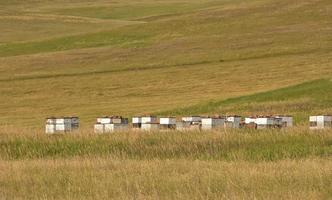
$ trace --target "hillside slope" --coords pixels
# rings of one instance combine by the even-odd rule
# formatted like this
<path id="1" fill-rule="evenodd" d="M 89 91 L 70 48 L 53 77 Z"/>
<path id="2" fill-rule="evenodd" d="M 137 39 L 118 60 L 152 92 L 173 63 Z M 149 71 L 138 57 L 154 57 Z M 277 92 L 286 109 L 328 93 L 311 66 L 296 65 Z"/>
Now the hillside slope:
<path id="1" fill-rule="evenodd" d="M 308 124 L 308 116 L 315 114 L 323 114 L 332 113 L 332 79 L 321 79 L 271 91 L 244 96 L 218 101 L 203 103 L 192 106 L 156 113 L 161 115 L 200 114 L 222 113 L 226 115 L 236 114 L 247 115 L 258 115 L 256 114 L 269 115 L 288 114 L 294 116 L 297 124 L 302 123 Z"/>
<path id="2" fill-rule="evenodd" d="M 230 1 L 226 0 L 218 1 L 175 1 L 169 0 L 161 2 L 147 0 L 136 2 L 123 0 L 113 3 L 102 1 L 58 1 L 1 1 L 0 27 L 3 32 L 0 37 L 0 124 L 17 124 L 29 127 L 42 127 L 44 117 L 52 115 L 79 115 L 87 125 L 93 122 L 96 116 L 108 114 L 130 115 L 148 113 L 158 113 L 187 106 L 212 102 L 269 91 L 319 79 L 329 79 L 332 75 L 332 3 L 327 0 L 306 0 L 299 2 L 292 2 L 285 0 L 248 1 L 244 0 Z M 272 106 L 272 112 L 301 114 L 284 108 L 285 103 L 271 97 L 261 106 L 234 108 L 236 104 L 221 110 L 218 103 L 211 109 L 202 109 L 202 113 L 213 112 L 238 112 L 242 113 L 265 112 Z M 307 111 L 331 111 L 314 102 L 318 97 L 299 97 L 299 103 L 304 102 L 312 107 Z M 323 100 L 331 97 L 325 93 L 318 93 Z M 256 99 L 244 98 L 248 106 Z M 175 114 L 191 113 L 189 110 L 181 110 Z M 193 113 L 201 110 L 194 107 Z"/>

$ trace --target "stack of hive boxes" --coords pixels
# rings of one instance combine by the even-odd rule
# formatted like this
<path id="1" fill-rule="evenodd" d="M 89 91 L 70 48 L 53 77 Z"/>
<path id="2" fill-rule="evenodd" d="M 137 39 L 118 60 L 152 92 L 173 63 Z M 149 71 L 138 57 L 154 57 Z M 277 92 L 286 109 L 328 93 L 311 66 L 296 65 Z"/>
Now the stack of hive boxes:
<path id="1" fill-rule="evenodd" d="M 140 129 L 142 124 L 142 117 L 135 116 L 133 117 L 132 118 L 132 128 L 135 129 Z"/>
<path id="2" fill-rule="evenodd" d="M 174 117 L 160 117 L 160 129 L 165 130 L 172 129 L 176 129 L 176 118 Z"/>
<path id="3" fill-rule="evenodd" d="M 256 118 L 257 129 L 274 128 L 280 126 L 281 122 L 281 119 L 276 118 L 271 116 L 260 116 Z"/>
<path id="4" fill-rule="evenodd" d="M 159 128 L 158 118 L 155 116 L 144 116 L 142 117 L 141 118 L 141 130 L 147 131 L 151 131 L 158 130 Z"/>
<path id="5" fill-rule="evenodd" d="M 245 123 L 247 127 L 254 127 L 258 129 L 273 128 L 281 128 L 292 127 L 293 125 L 293 117 L 289 116 L 258 116 L 256 117 L 249 117 L 245 118 Z"/>
<path id="6" fill-rule="evenodd" d="M 117 131 L 124 131 L 128 130 L 128 119 L 120 116 L 118 116 L 106 117 L 108 116 L 104 117 L 97 118 L 97 122 L 94 126 L 95 133 L 109 133 Z"/>
<path id="7" fill-rule="evenodd" d="M 281 128 L 293 127 L 293 117 L 288 115 L 279 115 L 275 117 L 278 118 L 281 120 L 281 125 L 280 123 Z"/>
<path id="8" fill-rule="evenodd" d="M 240 128 L 241 120 L 241 116 L 233 115 L 234 116 L 229 116 L 225 117 L 225 128 Z"/>
<path id="9" fill-rule="evenodd" d="M 196 130 L 200 130 L 201 122 L 202 118 L 199 116 L 191 116 L 187 117 L 182 117 L 182 121 L 176 123 L 176 129 L 179 131 L 185 131 Z"/>
<path id="10" fill-rule="evenodd" d="M 46 124 L 45 131 L 47 134 L 62 133 L 66 132 L 70 132 L 74 130 L 79 128 L 79 118 L 77 117 L 60 117 L 58 118 L 54 117 L 50 117 L 46 119 Z"/>
<path id="11" fill-rule="evenodd" d="M 332 128 L 332 116 L 330 115 L 320 115 L 318 116 L 310 116 L 309 119 L 310 125 L 310 129 L 319 129 Z"/>
<path id="12" fill-rule="evenodd" d="M 204 130 L 219 129 L 224 127 L 225 119 L 226 118 L 220 117 L 205 117 L 201 119 L 201 129 Z"/>

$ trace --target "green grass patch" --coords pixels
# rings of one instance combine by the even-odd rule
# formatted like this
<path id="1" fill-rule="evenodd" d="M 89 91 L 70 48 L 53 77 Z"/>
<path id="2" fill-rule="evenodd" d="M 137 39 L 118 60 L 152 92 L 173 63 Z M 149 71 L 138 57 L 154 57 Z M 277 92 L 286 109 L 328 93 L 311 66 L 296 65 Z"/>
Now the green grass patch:
<path id="1" fill-rule="evenodd" d="M 232 161 L 236 160 L 255 161 L 273 161 L 285 159 L 302 159 L 312 157 L 327 157 L 332 155 L 332 138 L 330 132 L 320 132 L 316 134 L 312 133 L 305 129 L 303 130 L 293 130 L 282 132 L 275 130 L 249 131 L 251 130 L 229 130 L 229 132 L 213 133 L 180 133 L 176 132 L 172 133 L 139 134 L 135 133 L 103 135 L 73 135 L 53 136 L 39 135 L 17 136 L 1 135 L 0 150 L 0 158 L 12 160 L 21 159 L 67 158 L 80 156 L 87 157 L 111 157 L 123 159 L 180 159 L 221 160 Z"/>
<path id="2" fill-rule="evenodd" d="M 203 8 L 210 4 L 188 3 L 158 3 L 132 3 L 127 5 L 123 5 L 101 6 L 78 7 L 72 8 L 58 9 L 52 12 L 63 15 L 68 15 L 90 17 L 94 18 L 107 19 L 120 19 L 133 20 L 148 17 L 154 16 L 167 15 L 178 14 L 192 11 L 196 9 Z"/>
<path id="3" fill-rule="evenodd" d="M 130 32 L 123 31 L 119 32 L 113 31 L 106 31 L 102 32 L 80 35 L 70 36 L 47 40 L 30 42 L 18 43 L 12 43 L 4 44 L 0 45 L 0 57 L 13 56 L 39 53 L 61 51 L 73 49 L 85 48 L 96 47 L 111 46 L 128 47 L 141 47 L 147 44 L 152 34 L 142 31 Z"/>
<path id="4" fill-rule="evenodd" d="M 320 79 L 318 80 L 312 81 L 293 86 L 265 92 L 218 101 L 214 101 L 168 111 L 156 113 L 162 115 L 183 115 L 209 113 L 224 113 L 233 112 L 241 113 L 256 112 L 256 114 L 260 114 L 258 111 L 265 112 L 261 114 L 279 112 L 284 108 L 287 112 L 286 114 L 296 114 L 300 116 L 299 120 L 304 121 L 309 117 L 302 114 L 307 113 L 321 112 L 319 110 L 325 110 L 329 107 L 332 107 L 332 81 L 329 79 Z M 305 101 L 301 103 L 301 99 L 305 99 Z M 261 107 L 264 109 L 259 109 Z"/>

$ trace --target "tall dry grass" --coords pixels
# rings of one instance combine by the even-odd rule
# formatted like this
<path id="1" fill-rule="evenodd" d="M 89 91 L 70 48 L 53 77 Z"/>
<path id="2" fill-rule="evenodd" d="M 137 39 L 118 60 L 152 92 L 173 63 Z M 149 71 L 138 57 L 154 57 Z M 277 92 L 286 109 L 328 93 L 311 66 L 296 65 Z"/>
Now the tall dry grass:
<path id="1" fill-rule="evenodd" d="M 332 155 L 332 135 L 330 130 L 322 131 L 309 131 L 306 127 L 283 130 L 248 130 L 244 129 L 234 130 L 229 129 L 217 131 L 203 132 L 178 132 L 174 131 L 166 132 L 130 132 L 107 134 L 95 134 L 89 129 L 62 135 L 47 135 L 41 132 L 23 132 L 14 130 L 0 134 L 0 158 L 8 160 L 59 158 L 68 158 L 80 156 L 87 157 L 109 157 L 121 159 L 141 159 L 145 160 L 154 159 L 178 159 L 221 160 L 234 161 L 238 160 L 253 161 L 272 161 L 286 159 L 301 159 L 313 157 L 327 158 Z"/>
<path id="2" fill-rule="evenodd" d="M 79 158 L 72 159 L 7 161 L 0 162 L 0 198 L 5 199 L 329 199 L 332 194 L 332 159 L 285 160 L 274 162 L 263 162 L 255 163 L 243 161 L 234 162 L 190 160 L 185 159 L 165 160 L 154 159 L 150 160 L 128 160 L 100 158 L 89 159 Z"/>
<path id="3" fill-rule="evenodd" d="M 332 159 L 332 135 L 330 130 L 320 131 L 309 131 L 305 126 L 286 130 L 226 130 L 207 132 L 156 132 L 152 133 L 136 132 L 119 133 L 100 135 L 92 133 L 89 129 L 65 135 L 46 135 L 40 130 L 21 130 L 11 127 L 4 127 L 0 133 L 0 199 L 328 199 L 332 194 Z"/>

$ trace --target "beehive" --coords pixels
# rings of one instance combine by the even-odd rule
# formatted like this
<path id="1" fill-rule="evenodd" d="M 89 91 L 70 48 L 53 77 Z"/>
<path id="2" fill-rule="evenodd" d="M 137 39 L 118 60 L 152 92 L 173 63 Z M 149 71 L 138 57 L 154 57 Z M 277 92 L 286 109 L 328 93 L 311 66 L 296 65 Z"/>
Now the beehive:
<path id="1" fill-rule="evenodd" d="M 331 128 L 332 126 L 332 116 L 328 115 L 321 115 L 317 116 L 310 116 L 309 119 L 310 125 L 310 129 L 320 129 Z"/>
<path id="2" fill-rule="evenodd" d="M 276 123 L 276 119 L 274 117 L 270 116 L 260 116 L 256 118 L 255 122 L 257 125 L 257 129 L 271 128 L 275 127 Z"/>
<path id="3" fill-rule="evenodd" d="M 142 123 L 141 128 L 141 130 L 146 131 L 155 131 L 159 130 L 159 124 L 157 123 Z"/>
<path id="4" fill-rule="evenodd" d="M 281 128 L 283 127 L 283 123 L 282 118 L 278 117 L 270 116 L 260 116 L 256 118 L 255 122 L 257 126 L 257 129 L 272 128 Z"/>
<path id="5" fill-rule="evenodd" d="M 160 117 L 159 122 L 160 120 L 160 129 L 166 130 L 169 129 L 176 129 L 176 118 L 174 117 Z"/>
<path id="6" fill-rule="evenodd" d="M 137 116 L 133 116 L 135 117 L 132 117 L 132 127 L 135 129 L 140 129 L 141 127 L 142 122 L 142 118 Z"/>
<path id="7" fill-rule="evenodd" d="M 111 117 L 99 117 L 101 118 L 97 118 L 97 123 L 102 124 L 109 124 L 113 122 Z"/>
<path id="8" fill-rule="evenodd" d="M 253 116 L 251 117 L 245 117 L 245 124 L 250 124 L 252 123 L 256 124 L 256 119 L 258 118 Z"/>
<path id="9" fill-rule="evenodd" d="M 285 128 L 288 127 L 293 127 L 293 118 L 292 116 L 284 115 L 279 115 L 275 117 L 281 119 L 281 126 Z"/>
<path id="10" fill-rule="evenodd" d="M 94 132 L 97 133 L 104 133 L 105 131 L 105 124 L 98 123 L 94 125 Z"/>
<path id="11" fill-rule="evenodd" d="M 127 131 L 128 129 L 128 124 L 107 124 L 103 125 L 105 126 L 105 132 L 107 133 L 114 132 Z"/>
<path id="12" fill-rule="evenodd" d="M 235 115 L 233 116 L 227 116 L 225 119 L 225 127 L 228 128 L 240 128 L 241 118 L 241 116 L 237 116 Z"/>
<path id="13" fill-rule="evenodd" d="M 201 119 L 203 119 L 199 116 L 190 116 L 186 117 L 182 117 L 182 121 L 187 122 L 194 123 L 197 122 L 195 123 L 200 122 L 201 122 Z"/>
<path id="14" fill-rule="evenodd" d="M 50 117 L 46 119 L 45 132 L 48 134 L 61 133 L 66 132 L 70 132 L 74 130 L 79 128 L 79 118 L 77 117 L 60 117 L 58 118 L 54 117 Z"/>
<path id="15" fill-rule="evenodd" d="M 144 116 L 142 117 L 141 118 L 141 123 L 144 124 L 148 124 L 153 123 L 151 124 L 158 123 L 158 118 L 155 116 Z"/>
<path id="16" fill-rule="evenodd" d="M 109 133 L 119 131 L 124 131 L 128 130 L 128 119 L 121 116 L 113 116 L 109 117 L 103 117 L 97 118 L 97 121 L 95 125 L 94 124 L 94 129 L 95 133 Z"/>
<path id="17" fill-rule="evenodd" d="M 208 130 L 212 129 L 223 128 L 225 122 L 225 118 L 218 118 L 210 117 L 206 117 L 201 119 L 201 129 L 204 130 Z"/>

